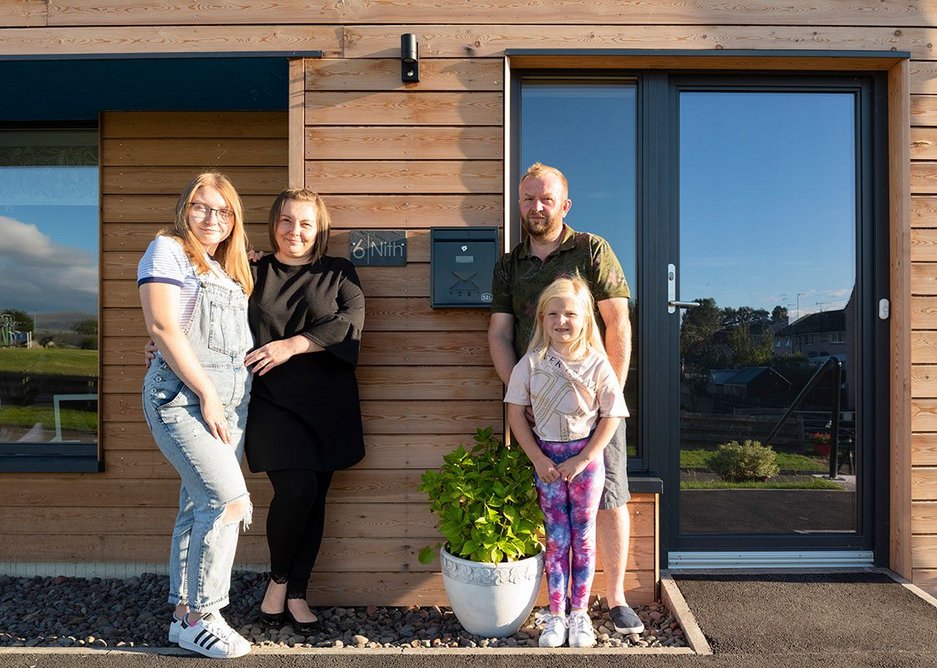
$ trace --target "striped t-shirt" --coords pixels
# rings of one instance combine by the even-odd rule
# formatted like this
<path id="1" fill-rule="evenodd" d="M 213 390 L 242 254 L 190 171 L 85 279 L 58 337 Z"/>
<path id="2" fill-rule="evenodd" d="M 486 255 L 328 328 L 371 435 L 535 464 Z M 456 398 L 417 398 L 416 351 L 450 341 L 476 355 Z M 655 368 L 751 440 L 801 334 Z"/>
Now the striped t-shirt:
<path id="1" fill-rule="evenodd" d="M 193 313 L 200 284 L 194 268 L 179 242 L 171 236 L 157 236 L 149 245 L 138 265 L 137 278 L 138 287 L 145 283 L 153 282 L 171 284 L 181 288 L 179 303 L 179 325 L 184 328 L 188 325 Z M 206 259 L 216 275 L 223 276 L 234 285 L 217 263 L 206 255 Z"/>

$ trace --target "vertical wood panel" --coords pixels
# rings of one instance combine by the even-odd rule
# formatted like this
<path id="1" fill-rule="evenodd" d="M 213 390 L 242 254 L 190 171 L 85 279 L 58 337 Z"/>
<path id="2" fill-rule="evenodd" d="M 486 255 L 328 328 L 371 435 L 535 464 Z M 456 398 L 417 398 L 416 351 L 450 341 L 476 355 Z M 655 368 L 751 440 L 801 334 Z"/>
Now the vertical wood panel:
<path id="1" fill-rule="evenodd" d="M 910 140 L 909 63 L 904 62 L 889 69 L 888 80 L 889 116 L 889 162 L 890 184 L 889 219 L 891 250 L 891 283 L 892 317 L 890 321 L 891 355 L 890 494 L 890 568 L 909 579 L 913 579 L 910 538 L 913 528 L 911 522 L 911 389 L 910 255 L 911 251 L 910 226 L 910 186 L 908 148 Z"/>
<path id="2" fill-rule="evenodd" d="M 290 60 L 289 67 L 289 85 L 288 116 L 289 136 L 294 139 L 289 143 L 288 156 L 289 188 L 305 188 L 304 157 L 304 143 L 298 139 L 304 136 L 305 120 L 305 59 L 298 58 Z"/>

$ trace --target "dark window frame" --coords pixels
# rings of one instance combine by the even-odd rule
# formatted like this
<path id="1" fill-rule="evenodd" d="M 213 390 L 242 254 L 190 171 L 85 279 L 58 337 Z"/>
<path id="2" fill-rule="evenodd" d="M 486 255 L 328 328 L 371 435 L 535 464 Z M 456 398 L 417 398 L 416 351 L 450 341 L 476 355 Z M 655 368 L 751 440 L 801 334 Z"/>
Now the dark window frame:
<path id="1" fill-rule="evenodd" d="M 857 131 L 861 138 L 861 179 L 857 193 L 857 213 L 861 221 L 856 238 L 856 283 L 862 286 L 859 332 L 862 359 L 869 365 L 860 395 L 868 463 L 861 475 L 864 493 L 857 517 L 858 533 L 845 537 L 834 536 L 812 537 L 800 545 L 792 535 L 759 534 L 748 541 L 734 536 L 705 535 L 705 541 L 688 541 L 676 535 L 678 505 L 670 499 L 679 493 L 679 458 L 674 454 L 679 435 L 676 422 L 655 430 L 653 423 L 665 424 L 674 407 L 679 408 L 679 383 L 677 361 L 679 330 L 662 316 L 651 317 L 652 309 L 644 308 L 636 325 L 641 343 L 639 371 L 640 437 L 643 449 L 638 458 L 628 458 L 633 491 L 662 491 L 661 510 L 666 529 L 660 534 L 661 563 L 666 564 L 669 550 L 716 549 L 743 549 L 757 542 L 760 549 L 873 549 L 876 563 L 888 563 L 889 382 L 869 382 L 873 379 L 889 379 L 888 322 L 873 317 L 872 301 L 888 296 L 889 270 L 887 106 L 887 73 L 883 71 L 800 71 L 795 69 L 759 71 L 656 69 L 555 69 L 516 67 L 511 70 L 510 148 L 506 170 L 510 189 L 519 179 L 521 85 L 524 78 L 634 78 L 637 82 L 637 220 L 636 295 L 638 304 L 666 303 L 666 282 L 649 280 L 651 269 L 679 252 L 676 190 L 678 186 L 676 80 L 700 86 L 743 86 L 745 90 L 763 89 L 840 90 L 851 87 L 861 95 Z M 520 239 L 517 199 L 507 192 L 505 201 L 510 224 L 505 233 L 514 244 Z M 650 364 L 654 360 L 667 360 L 665 366 Z"/>

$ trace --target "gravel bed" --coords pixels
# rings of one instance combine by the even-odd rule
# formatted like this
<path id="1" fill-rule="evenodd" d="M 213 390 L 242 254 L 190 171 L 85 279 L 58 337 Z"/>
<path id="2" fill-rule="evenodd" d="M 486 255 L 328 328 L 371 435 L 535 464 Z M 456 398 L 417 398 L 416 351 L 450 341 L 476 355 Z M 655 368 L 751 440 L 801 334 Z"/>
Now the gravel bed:
<path id="1" fill-rule="evenodd" d="M 167 632 L 172 610 L 166 602 L 169 577 L 151 574 L 125 579 L 50 577 L 19 578 L 0 575 L 0 647 L 117 647 L 167 647 Z M 512 637 L 497 639 L 479 637 L 464 631 L 449 608 L 441 607 L 327 607 L 314 609 L 320 619 L 318 631 L 308 636 L 298 635 L 289 623 L 279 628 L 261 626 L 255 617 L 268 579 L 265 573 L 236 572 L 232 579 L 231 604 L 222 611 L 228 623 L 256 645 L 266 647 L 367 648 L 500 647 L 536 647 L 545 609 L 536 609 L 519 632 Z M 605 608 L 597 599 L 590 610 L 600 647 L 686 647 L 683 631 L 664 605 L 654 604 L 634 608 L 646 626 L 644 633 L 625 636 L 614 631 Z"/>

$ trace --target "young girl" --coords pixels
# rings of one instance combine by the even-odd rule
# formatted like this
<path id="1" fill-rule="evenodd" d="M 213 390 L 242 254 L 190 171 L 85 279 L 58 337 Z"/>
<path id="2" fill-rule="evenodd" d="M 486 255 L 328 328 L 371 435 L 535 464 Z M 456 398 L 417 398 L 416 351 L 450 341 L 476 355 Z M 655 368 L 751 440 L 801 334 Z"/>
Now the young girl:
<path id="1" fill-rule="evenodd" d="M 249 525 L 252 507 L 240 465 L 251 380 L 243 358 L 253 345 L 247 318 L 247 303 L 253 284 L 248 264 L 241 201 L 231 182 L 219 173 L 202 173 L 188 184 L 177 201 L 175 224 L 162 231 L 149 246 L 138 267 L 138 284 L 147 330 L 160 350 L 148 369 L 143 386 L 143 412 L 158 448 L 182 478 L 179 507 L 173 531 L 170 556 L 170 603 L 176 606 L 168 640 L 197 653 L 216 658 L 238 657 L 250 652 L 250 644 L 227 624 L 219 612 L 227 603 L 240 522 Z"/>
<path id="2" fill-rule="evenodd" d="M 606 356 L 595 318 L 593 300 L 587 285 L 580 277 L 558 279 L 544 289 L 538 301 L 535 328 L 527 354 L 514 366 L 505 397 L 511 430 L 535 467 L 539 503 L 545 515 L 546 541 L 546 567 L 551 614 L 539 640 L 540 647 L 559 647 L 569 640 L 570 647 L 591 647 L 596 640 L 587 607 L 595 566 L 595 521 L 605 476 L 602 452 L 618 426 L 620 418 L 629 416 L 619 382 Z M 565 616 L 567 589 L 571 578 L 571 614 L 568 621 Z M 532 430 L 526 416 L 526 406 L 532 407 L 534 422 Z"/>

